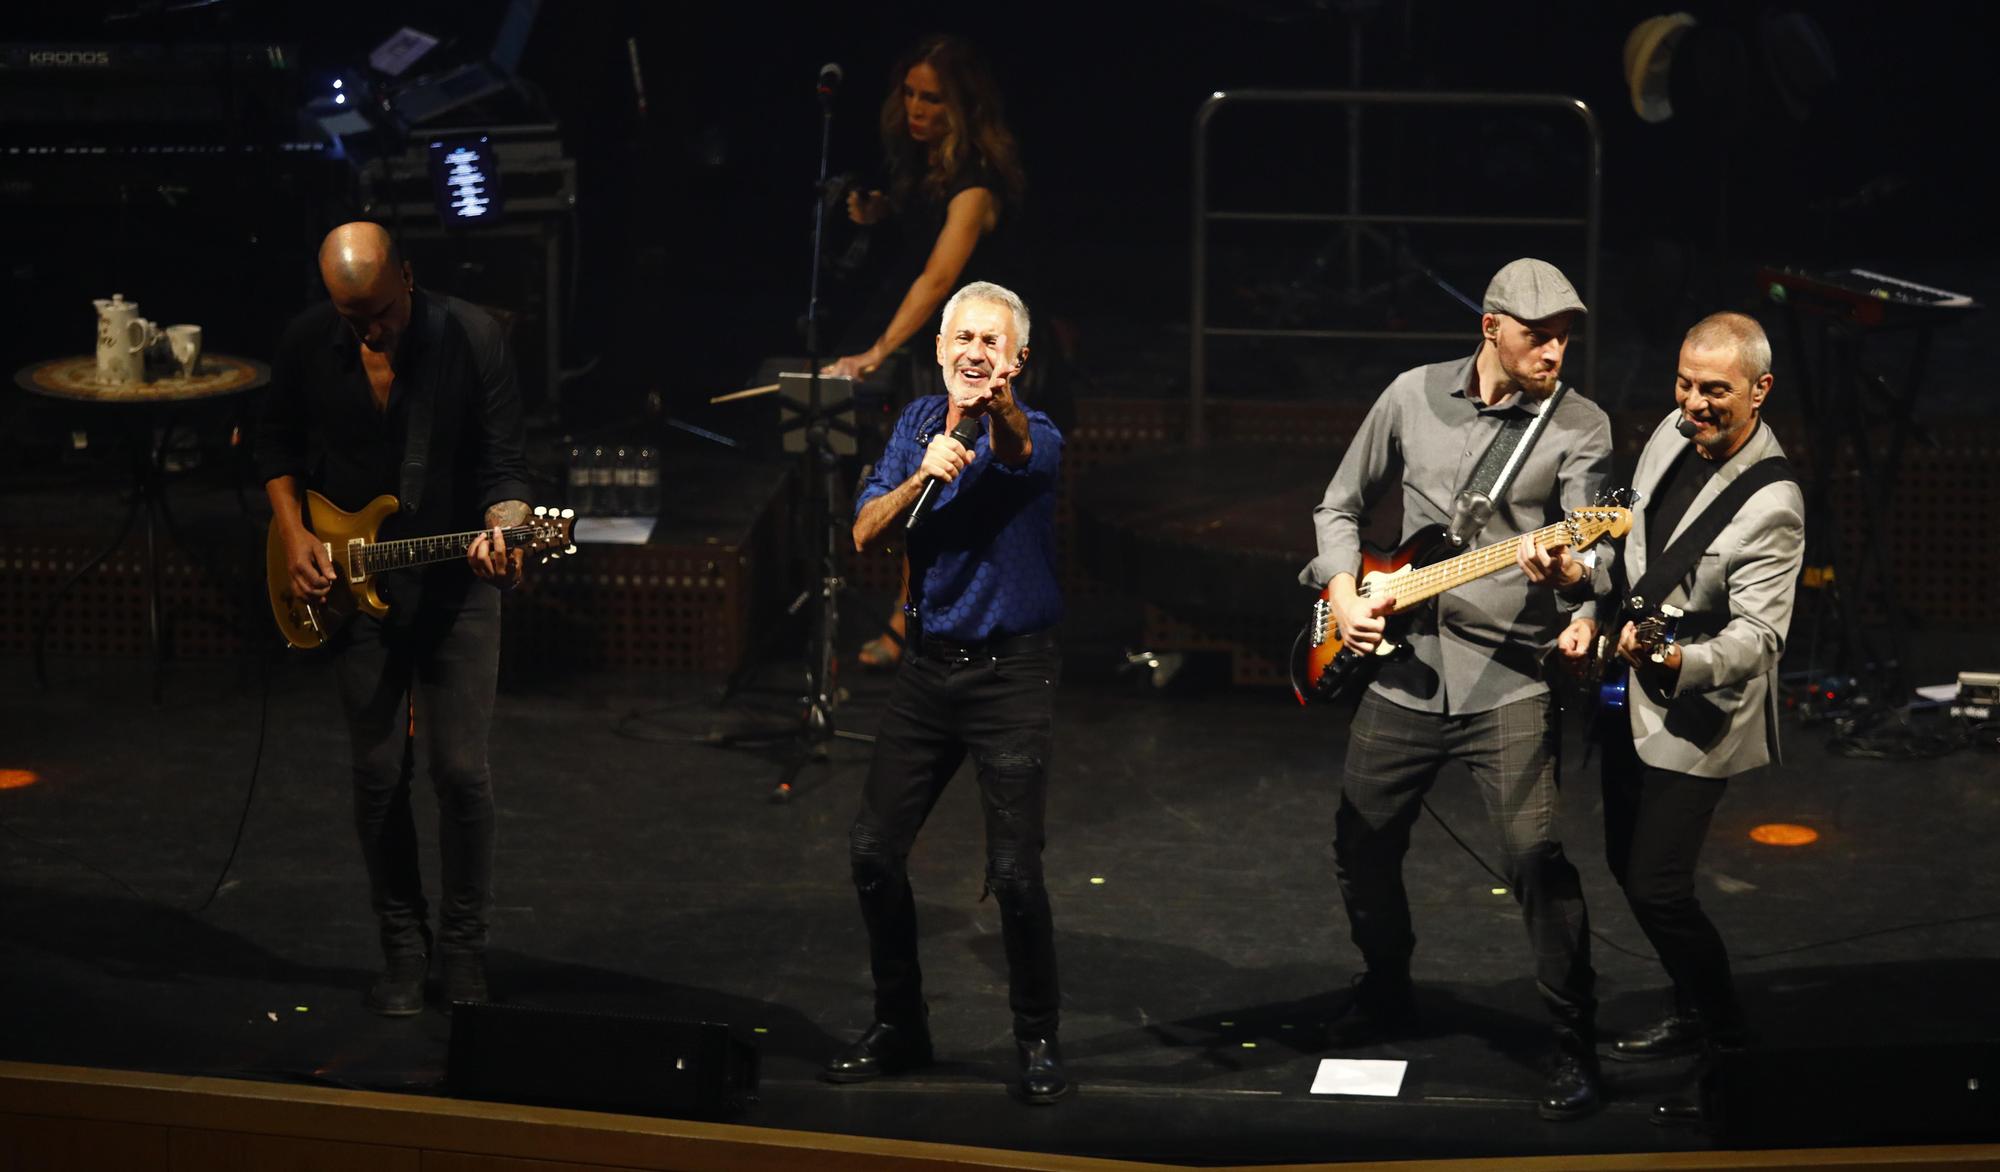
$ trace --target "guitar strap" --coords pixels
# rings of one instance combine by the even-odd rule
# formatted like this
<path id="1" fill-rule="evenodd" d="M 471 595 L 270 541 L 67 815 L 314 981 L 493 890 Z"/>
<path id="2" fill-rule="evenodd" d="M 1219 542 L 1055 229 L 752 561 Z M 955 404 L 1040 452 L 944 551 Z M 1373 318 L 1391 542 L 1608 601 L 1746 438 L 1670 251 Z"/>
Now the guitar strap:
<path id="1" fill-rule="evenodd" d="M 1654 605 L 1689 573 L 1703 553 L 1754 493 L 1771 484 L 1783 481 L 1797 482 L 1789 461 L 1781 456 L 1773 456 L 1760 461 L 1748 469 L 1719 494 L 1694 521 L 1688 524 L 1657 559 L 1649 559 L 1648 569 L 1639 582 L 1624 594 L 1626 602 L 1635 597 L 1644 600 L 1645 605 Z"/>
<path id="2" fill-rule="evenodd" d="M 1484 528 L 1492 513 L 1494 501 L 1504 496 L 1523 463 L 1552 418 L 1570 387 L 1559 383 L 1557 389 L 1544 403 L 1539 413 L 1517 412 L 1504 420 L 1455 500 L 1453 518 L 1447 530 L 1454 547 L 1468 547 Z"/>
<path id="3" fill-rule="evenodd" d="M 426 291 L 424 295 L 424 334 L 412 384 L 406 419 L 406 442 L 399 483 L 399 511 L 407 516 L 416 512 L 422 503 L 435 409 L 436 391 L 449 315 L 442 296 Z"/>

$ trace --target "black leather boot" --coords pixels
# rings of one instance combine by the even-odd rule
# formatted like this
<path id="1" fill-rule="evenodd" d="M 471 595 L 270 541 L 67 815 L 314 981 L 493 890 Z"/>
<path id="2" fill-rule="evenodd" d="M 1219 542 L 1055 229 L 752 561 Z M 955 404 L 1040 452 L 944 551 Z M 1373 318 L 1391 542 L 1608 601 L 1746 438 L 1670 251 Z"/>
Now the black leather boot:
<path id="1" fill-rule="evenodd" d="M 404 1017 L 420 1014 L 424 1006 L 424 987 L 428 972 L 428 957 L 423 954 L 393 956 L 387 960 L 383 974 L 372 984 L 365 997 L 366 1007 L 383 1016 Z"/>
<path id="2" fill-rule="evenodd" d="M 857 1041 L 838 1052 L 824 1067 L 820 1075 L 825 1081 L 842 1084 L 862 1082 L 927 1066 L 933 1061 L 932 1045 L 926 1024 L 902 1025 L 877 1020 Z"/>
<path id="3" fill-rule="evenodd" d="M 1596 1112 L 1602 1105 L 1601 1081 L 1592 1040 L 1587 1032 L 1567 1027 L 1558 1028 L 1550 1072 L 1544 1095 L 1538 1106 L 1538 1113 L 1543 1119 L 1559 1121 L 1580 1118 Z"/>
<path id="4" fill-rule="evenodd" d="M 1675 1011 L 1660 1020 L 1615 1040 L 1608 1051 L 1608 1057 L 1625 1062 L 1650 1062 L 1693 1055 L 1700 1052 L 1709 1033 L 1705 1020 L 1701 1016 L 1690 1011 Z"/>
<path id="5" fill-rule="evenodd" d="M 1030 1104 L 1052 1104 L 1069 1095 L 1075 1089 L 1064 1071 L 1058 1041 L 1053 1037 L 1031 1039 L 1017 1038 L 1016 1043 L 1021 1077 L 1012 1089 L 1016 1097 Z"/>

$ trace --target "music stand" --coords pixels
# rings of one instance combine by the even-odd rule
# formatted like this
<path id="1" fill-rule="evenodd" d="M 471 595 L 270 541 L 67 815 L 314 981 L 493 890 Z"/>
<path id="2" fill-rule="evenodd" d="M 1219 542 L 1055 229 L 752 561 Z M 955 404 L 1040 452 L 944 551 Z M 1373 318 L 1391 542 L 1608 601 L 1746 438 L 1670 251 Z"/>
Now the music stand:
<path id="1" fill-rule="evenodd" d="M 833 437 L 845 437 L 850 453 L 859 437 L 857 427 L 842 416 L 854 409 L 853 379 L 823 377 L 820 373 L 819 305 L 832 124 L 832 91 L 823 79 L 819 92 L 822 115 L 819 173 L 814 189 L 811 280 L 804 326 L 807 368 L 799 374 L 781 374 L 779 384 L 758 390 L 792 392 L 779 399 L 781 435 L 802 434 L 806 470 L 803 531 L 819 545 L 813 574 L 785 611 L 788 617 L 815 603 L 806 650 L 806 693 L 798 726 L 782 733 L 759 731 L 712 735 L 706 742 L 719 747 L 753 746 L 788 740 L 793 743 L 769 799 L 782 804 L 797 795 L 793 784 L 808 761 L 828 761 L 830 742 L 837 738 L 873 743 L 875 737 L 839 727 L 840 690 L 836 681 L 835 643 L 838 635 L 840 593 L 847 588 L 841 574 L 842 549 L 851 542 L 851 528 L 832 515 L 841 461 Z M 754 653 L 718 697 L 718 707 L 727 703 L 740 689 L 762 655 Z M 828 383 L 838 383 L 836 399 L 827 400 Z"/>

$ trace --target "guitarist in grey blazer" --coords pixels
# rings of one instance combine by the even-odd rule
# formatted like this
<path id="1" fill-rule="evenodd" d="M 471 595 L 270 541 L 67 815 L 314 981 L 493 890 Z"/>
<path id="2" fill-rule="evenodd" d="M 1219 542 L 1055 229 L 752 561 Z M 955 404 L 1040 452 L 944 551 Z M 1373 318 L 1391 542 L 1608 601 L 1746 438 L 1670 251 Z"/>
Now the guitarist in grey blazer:
<path id="1" fill-rule="evenodd" d="M 1612 871 L 1675 987 L 1675 1010 L 1664 1019 L 1612 1043 L 1611 1057 L 1642 1062 L 1743 1043 L 1744 1023 L 1732 983 L 1726 947 L 1695 895 L 1694 870 L 1702 842 L 1729 778 L 1778 758 L 1777 668 L 1790 623 L 1804 548 L 1803 495 L 1782 458 L 1783 450 L 1760 414 L 1773 385 L 1770 342 L 1756 321 L 1742 314 L 1718 312 L 1691 328 L 1677 356 L 1676 411 L 1661 421 L 1640 455 L 1633 482 L 1642 499 L 1619 561 L 1626 592 L 1659 592 L 1642 606 L 1674 605 L 1687 613 L 1657 661 L 1631 621 L 1618 630 L 1618 652 L 1631 666 L 1628 712 L 1606 732 L 1603 779 L 1607 856 Z M 1656 1122 L 1699 1116 L 1692 1101 L 1671 1099 L 1656 1108 Z M 1670 583 L 1661 580 L 1684 562 L 1689 567 Z"/>

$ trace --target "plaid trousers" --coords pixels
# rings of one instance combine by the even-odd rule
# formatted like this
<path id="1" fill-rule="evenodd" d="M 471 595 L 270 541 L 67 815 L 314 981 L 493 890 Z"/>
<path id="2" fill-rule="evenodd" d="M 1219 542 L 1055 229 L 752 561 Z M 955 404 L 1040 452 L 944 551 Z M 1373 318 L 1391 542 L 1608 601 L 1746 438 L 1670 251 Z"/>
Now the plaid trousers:
<path id="1" fill-rule="evenodd" d="M 1407 975 L 1416 942 L 1401 868 L 1420 803 L 1448 761 L 1463 761 L 1479 788 L 1501 847 L 1501 869 L 1521 910 L 1534 956 L 1538 990 L 1559 1022 L 1588 1025 L 1595 1009 L 1587 913 L 1577 872 L 1555 837 L 1560 747 L 1555 708 L 1549 695 L 1531 696 L 1486 712 L 1457 716 L 1401 708 L 1370 690 L 1355 714 L 1346 760 L 1334 841 L 1337 875 L 1355 943 L 1370 970 L 1392 977 Z"/>

